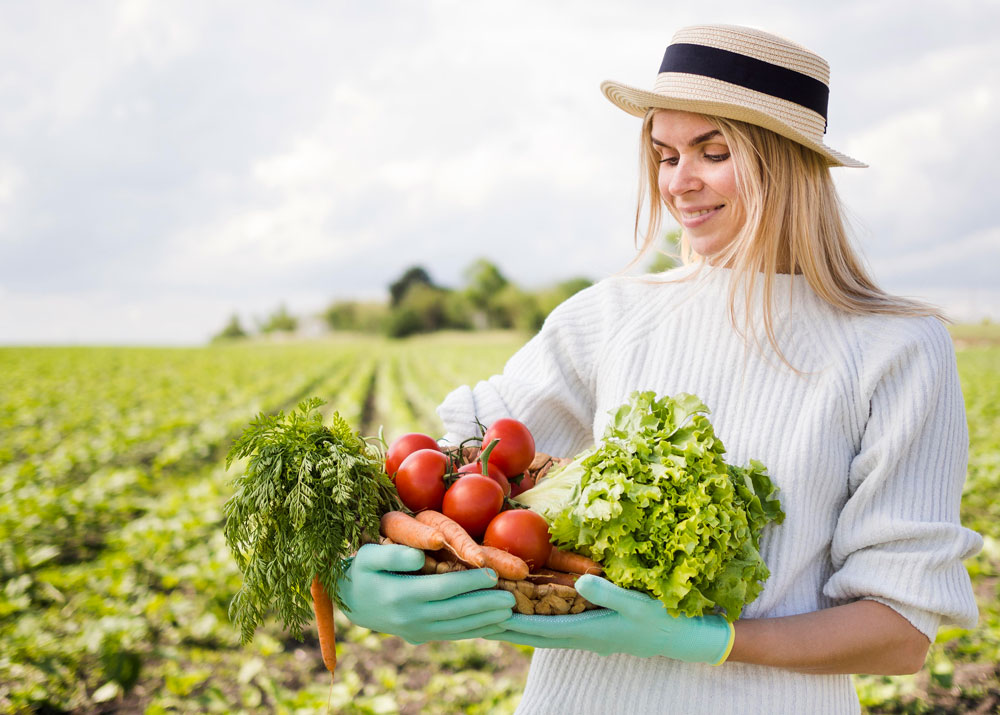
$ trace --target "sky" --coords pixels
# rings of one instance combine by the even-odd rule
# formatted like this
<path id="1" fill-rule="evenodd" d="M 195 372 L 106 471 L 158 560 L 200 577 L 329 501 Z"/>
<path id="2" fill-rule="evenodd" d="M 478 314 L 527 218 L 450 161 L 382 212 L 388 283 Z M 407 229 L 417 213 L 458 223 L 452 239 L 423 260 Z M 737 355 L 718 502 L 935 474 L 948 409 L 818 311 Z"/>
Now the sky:
<path id="1" fill-rule="evenodd" d="M 632 260 L 639 120 L 613 107 L 598 90 L 604 78 L 650 88 L 669 37 L 681 26 L 706 22 L 750 25 L 788 37 L 825 56 L 832 68 L 827 144 L 870 164 L 870 169 L 833 169 L 858 247 L 885 289 L 937 302 L 957 320 L 1000 319 L 1000 141 L 1000 0 L 863 0 L 756 3 L 734 0 L 699 3 L 510 0 L 245 1 L 0 0 L 0 344 L 200 344 L 236 314 L 248 328 L 283 304 L 298 315 L 315 314 L 336 299 L 384 300 L 388 284 L 416 263 L 442 285 L 460 286 L 464 269 L 480 256 L 493 260 L 512 281 L 531 289 L 579 275 L 600 280 Z"/>

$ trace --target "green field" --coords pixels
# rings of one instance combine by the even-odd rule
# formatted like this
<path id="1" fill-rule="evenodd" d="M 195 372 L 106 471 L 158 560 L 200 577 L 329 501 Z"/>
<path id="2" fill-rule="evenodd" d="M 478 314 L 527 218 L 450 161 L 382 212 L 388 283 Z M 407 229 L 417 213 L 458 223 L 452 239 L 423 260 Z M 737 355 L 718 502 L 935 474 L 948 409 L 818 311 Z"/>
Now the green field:
<path id="1" fill-rule="evenodd" d="M 487 641 L 413 645 L 351 625 L 338 614 L 338 672 L 332 688 L 310 633 L 303 643 L 290 638 L 275 625 L 260 630 L 252 645 L 241 646 L 226 609 L 241 580 L 221 535 L 222 505 L 231 492 L 222 460 L 234 435 L 258 412 L 288 409 L 305 396 L 319 396 L 368 435 L 383 427 L 387 438 L 408 430 L 442 432 L 433 409 L 453 387 L 493 375 L 525 338 L 515 334 L 445 335 L 395 342 L 371 338 L 349 338 L 309 343 L 265 343 L 197 348 L 0 348 L 0 685 L 0 712 L 250 712 L 305 713 L 326 711 L 342 713 L 502 713 L 514 710 L 526 675 L 530 649 Z M 963 519 L 987 538 L 985 550 L 967 563 L 983 614 L 977 630 L 943 629 L 920 675 L 898 678 L 857 677 L 858 690 L 869 712 L 996 712 L 1000 701 L 1000 505 L 994 499 L 1000 485 L 1000 347 L 981 331 L 956 337 L 972 443 Z"/>

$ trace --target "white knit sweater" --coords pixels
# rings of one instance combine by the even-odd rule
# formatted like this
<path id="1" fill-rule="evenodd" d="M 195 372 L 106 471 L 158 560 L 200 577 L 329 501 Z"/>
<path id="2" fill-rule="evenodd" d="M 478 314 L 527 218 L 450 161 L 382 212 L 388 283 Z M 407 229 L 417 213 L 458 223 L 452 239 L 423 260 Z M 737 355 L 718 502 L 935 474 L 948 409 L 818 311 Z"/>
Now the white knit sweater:
<path id="1" fill-rule="evenodd" d="M 978 612 L 962 560 L 979 551 L 982 538 L 959 524 L 959 501 L 966 470 L 968 434 L 952 343 L 943 325 L 936 319 L 844 315 L 821 301 L 801 277 L 777 276 L 774 290 L 775 330 L 784 354 L 805 376 L 787 369 L 762 338 L 763 349 L 749 347 L 733 328 L 728 311 L 729 270 L 695 271 L 685 267 L 648 279 L 609 278 L 567 300 L 551 314 L 541 331 L 510 359 L 501 375 L 453 391 L 438 409 L 452 443 L 476 433 L 474 417 L 485 424 L 509 415 L 528 424 L 540 452 L 570 457 L 600 438 L 610 412 L 636 390 L 654 390 L 659 394 L 694 393 L 711 408 L 710 418 L 731 462 L 763 461 L 779 488 L 786 521 L 765 531 L 761 553 L 772 574 L 760 596 L 743 611 L 746 619 L 805 613 L 866 597 L 893 607 L 932 640 L 941 622 L 972 627 Z M 770 667 L 731 663 L 716 667 L 655 658 L 537 649 L 518 713 L 547 715 L 595 713 L 858 713 L 860 707 L 849 676 L 807 675 Z"/>

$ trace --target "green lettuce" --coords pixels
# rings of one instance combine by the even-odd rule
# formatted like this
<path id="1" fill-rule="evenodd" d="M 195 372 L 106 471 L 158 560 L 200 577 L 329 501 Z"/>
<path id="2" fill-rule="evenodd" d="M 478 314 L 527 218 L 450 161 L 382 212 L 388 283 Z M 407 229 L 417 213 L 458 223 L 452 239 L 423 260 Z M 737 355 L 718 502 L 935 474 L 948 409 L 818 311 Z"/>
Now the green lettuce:
<path id="1" fill-rule="evenodd" d="M 620 586 L 648 593 L 663 602 L 670 614 L 693 616 L 719 612 L 732 622 L 759 594 L 770 573 L 759 552 L 761 532 L 768 523 L 784 521 L 776 489 L 762 463 L 752 460 L 743 468 L 724 462 L 725 449 L 706 416 L 709 410 L 699 398 L 689 394 L 660 398 L 649 391 L 632 393 L 627 403 L 615 410 L 600 443 L 576 456 L 570 464 L 552 471 L 538 485 L 518 496 L 516 500 L 547 518 L 554 543 L 587 555 L 603 564 L 608 579 Z"/>

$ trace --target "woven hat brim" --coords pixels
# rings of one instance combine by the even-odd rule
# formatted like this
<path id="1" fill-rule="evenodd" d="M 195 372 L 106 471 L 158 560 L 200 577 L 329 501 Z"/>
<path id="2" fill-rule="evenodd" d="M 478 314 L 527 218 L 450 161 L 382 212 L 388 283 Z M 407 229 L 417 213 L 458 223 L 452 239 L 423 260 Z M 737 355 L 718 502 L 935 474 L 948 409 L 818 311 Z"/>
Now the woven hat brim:
<path id="1" fill-rule="evenodd" d="M 866 168 L 868 165 L 830 147 L 774 117 L 775 109 L 782 105 L 782 101 L 748 90 L 728 85 L 745 99 L 757 97 L 760 104 L 771 109 L 771 113 L 749 107 L 746 101 L 726 101 L 722 99 L 708 100 L 696 97 L 673 96 L 649 91 L 608 80 L 601 83 L 602 93 L 614 104 L 628 113 L 641 118 L 650 108 L 670 109 L 717 116 L 758 125 L 803 145 L 825 157 L 829 165 L 859 168 Z"/>

